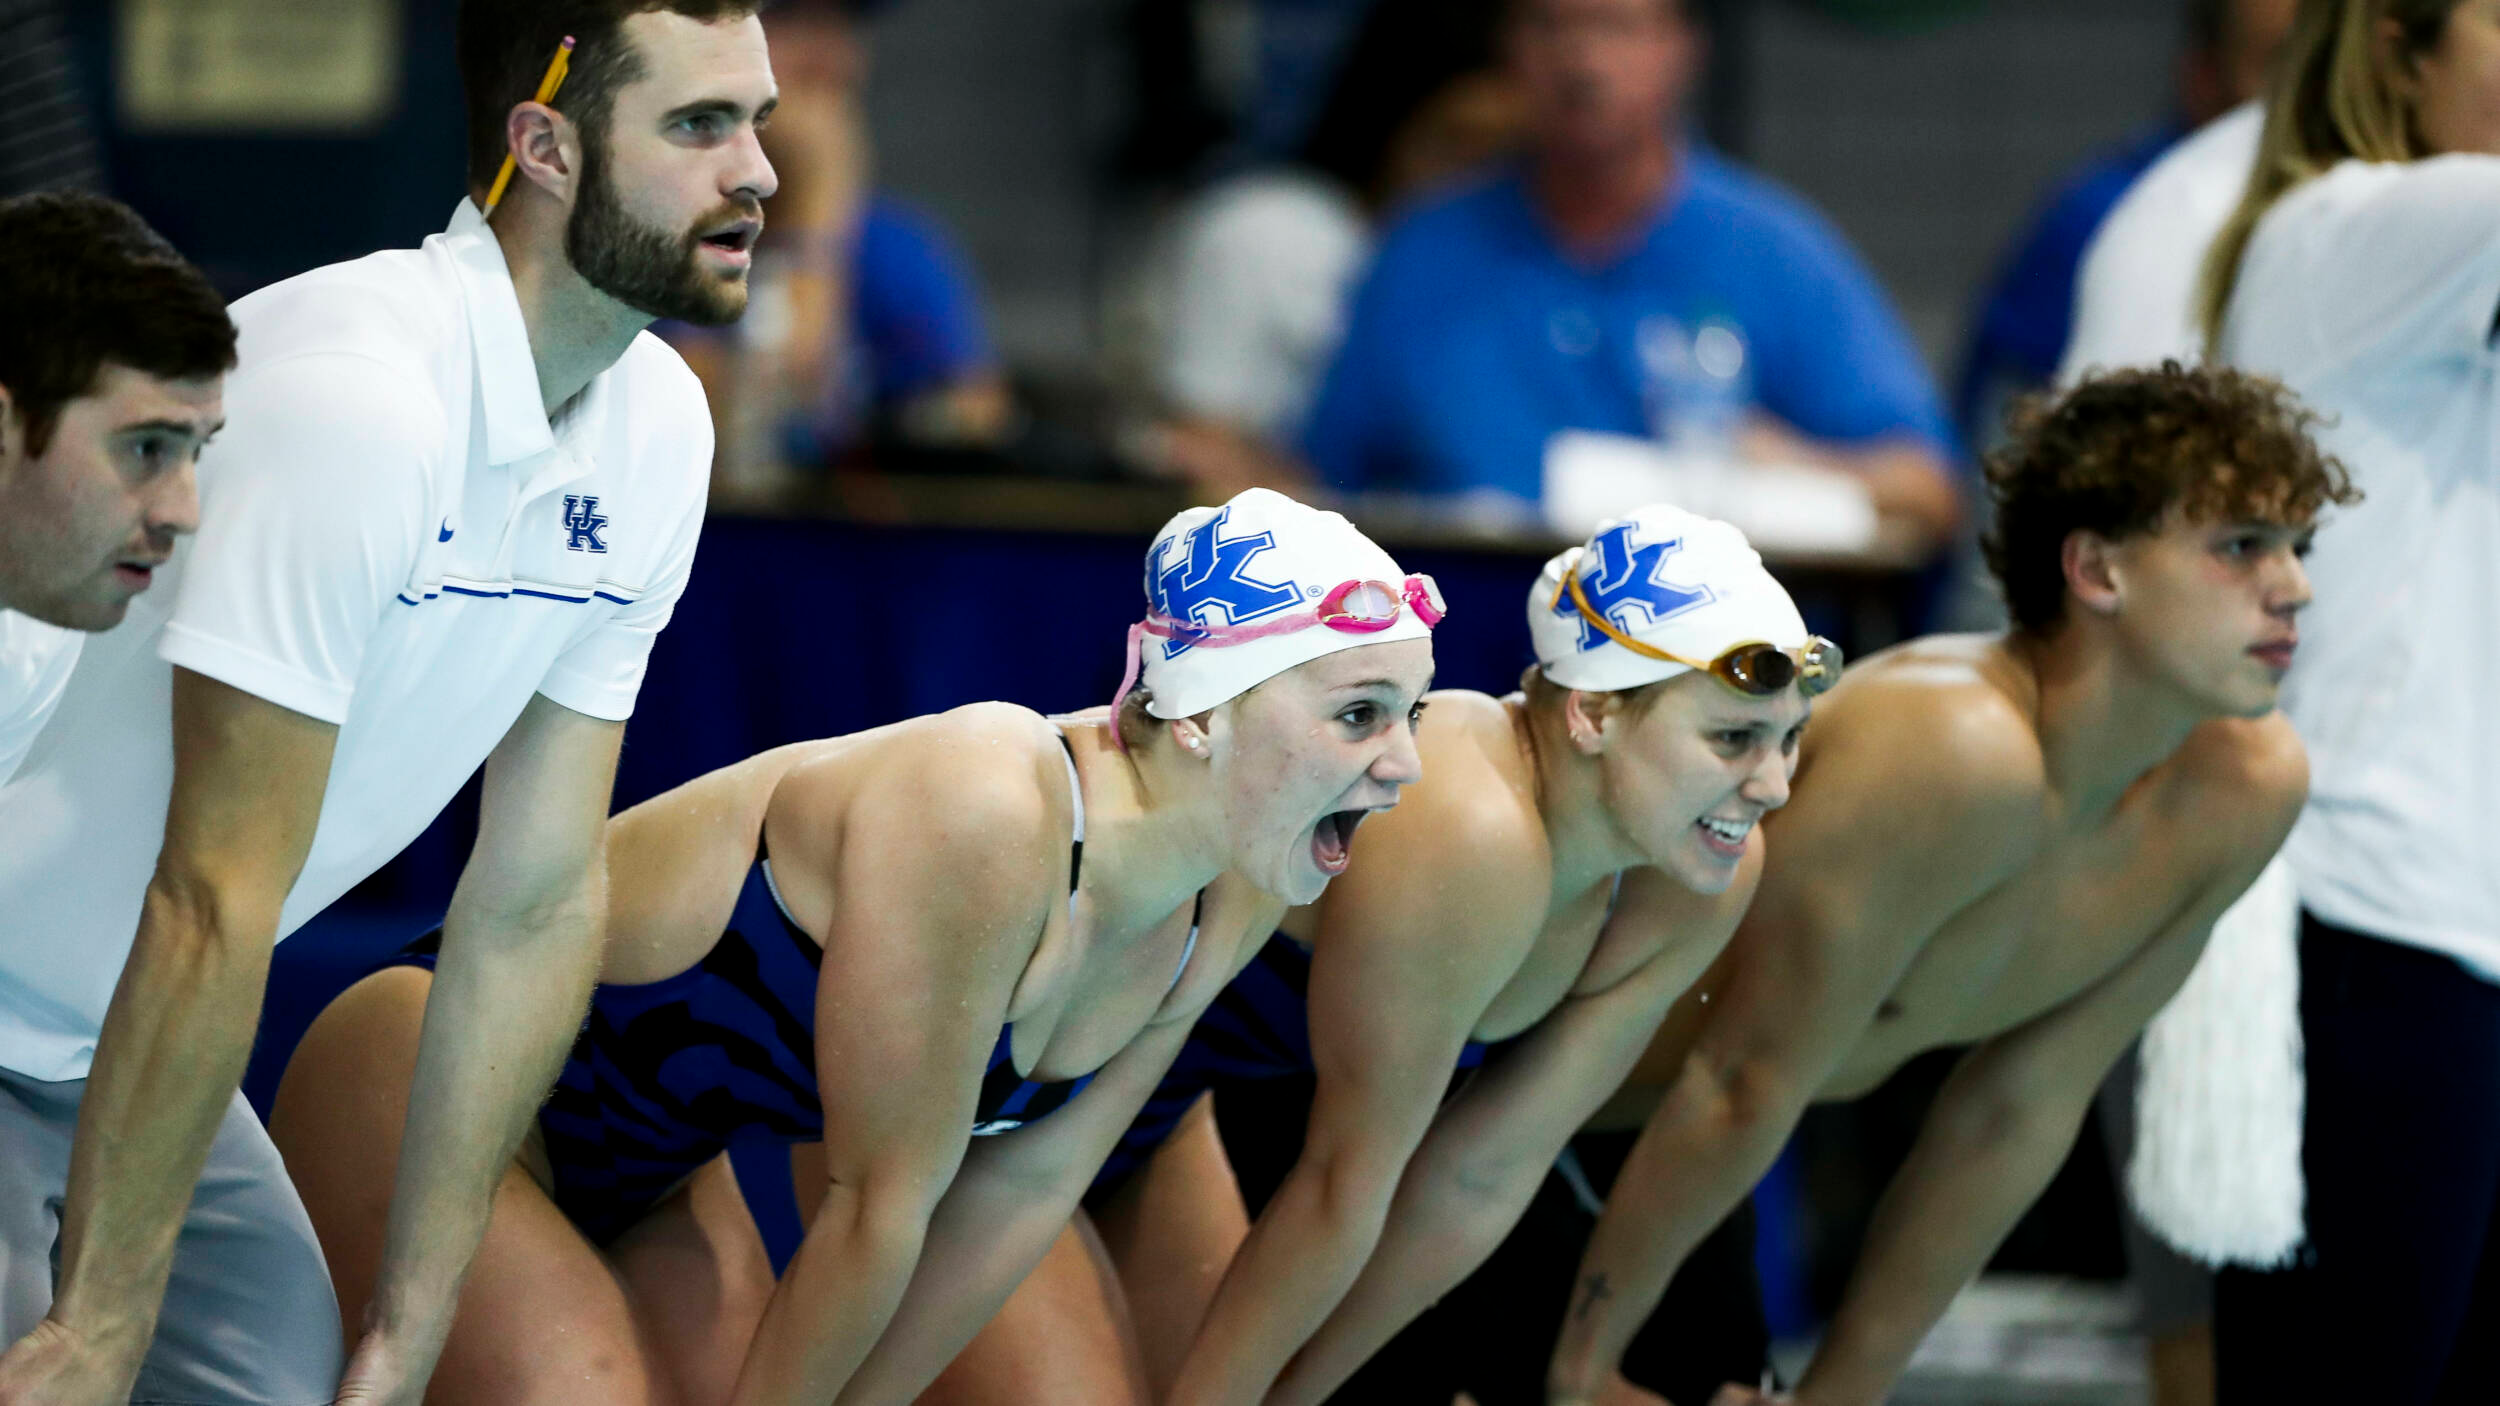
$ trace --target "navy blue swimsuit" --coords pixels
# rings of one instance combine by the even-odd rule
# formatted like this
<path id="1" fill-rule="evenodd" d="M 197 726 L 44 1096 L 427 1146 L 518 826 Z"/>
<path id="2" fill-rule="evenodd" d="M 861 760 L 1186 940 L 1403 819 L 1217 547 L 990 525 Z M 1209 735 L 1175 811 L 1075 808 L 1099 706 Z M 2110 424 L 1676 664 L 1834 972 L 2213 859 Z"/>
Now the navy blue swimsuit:
<path id="1" fill-rule="evenodd" d="M 759 852 L 720 938 L 693 967 L 653 983 L 596 986 L 587 1017 L 539 1118 L 553 1175 L 552 1199 L 592 1242 L 603 1246 L 636 1222 L 701 1166 L 733 1146 L 780 1162 L 779 1183 L 788 1186 L 786 1145 L 822 1139 L 823 1113 L 815 1063 L 816 995 L 822 948 L 790 917 L 773 886 L 769 859 Z M 996 1135 L 1048 1116 L 1082 1093 L 1093 1074 L 1062 1081 L 1035 1081 L 1016 1072 L 1010 1023 L 999 1032 L 977 1100 L 972 1136 Z M 779 1268 L 795 1248 L 795 1209 L 775 1199 L 755 1212 Z M 1069 778 L 1076 807 L 1070 870 L 1071 904 L 1080 872 L 1085 824 L 1072 757 Z M 402 952 L 391 964 L 433 967 L 439 928 Z M 1185 971 L 1197 937 L 1194 925 L 1180 966 Z"/>

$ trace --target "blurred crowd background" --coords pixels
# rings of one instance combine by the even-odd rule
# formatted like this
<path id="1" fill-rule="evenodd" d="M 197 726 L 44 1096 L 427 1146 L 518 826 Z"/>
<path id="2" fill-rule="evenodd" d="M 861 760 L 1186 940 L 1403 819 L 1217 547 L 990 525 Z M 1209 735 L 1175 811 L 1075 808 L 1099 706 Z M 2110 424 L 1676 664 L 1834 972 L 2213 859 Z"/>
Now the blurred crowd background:
<path id="1" fill-rule="evenodd" d="M 2291 7 L 2267 0 L 1632 0 L 1562 6 L 1525 47 L 1496 0 L 784 0 L 770 19 L 785 105 L 769 142 L 781 176 L 756 317 L 718 344 L 678 339 L 713 383 L 723 435 L 723 488 L 747 493 L 835 471 L 1196 482 L 1211 492 L 1246 476 L 1509 502 L 1535 505 L 1542 463 L 1436 444 L 1495 367 L 1444 358 L 1407 386 L 1383 364 L 1429 355 L 1410 290 L 1474 272 L 1449 225 L 1372 266 L 1378 236 L 1498 171 L 1559 164 L 1644 122 L 1661 129 L 1678 169 L 1737 207 L 1731 227 L 1659 230 L 1670 303 L 1705 312 L 1619 329 L 1603 275 L 1629 252 L 1620 229 L 1553 252 L 1589 285 L 1574 289 L 1523 254 L 1481 289 L 1608 385 L 1540 388 L 1534 425 L 1492 419 L 1496 438 L 1577 428 L 1704 440 L 1733 412 L 1737 458 L 1827 464 L 1889 438 L 1930 449 L 1944 482 L 1873 478 L 1877 507 L 1918 529 L 1886 543 L 1926 551 L 1955 525 L 1932 488 L 1964 488 L 2009 394 L 2046 376 L 2064 339 L 2072 267 L 2097 217 L 2161 146 L 2242 96 Z M 446 0 L 2 0 L 0 189 L 64 180 L 100 186 L 138 207 L 234 295 L 317 264 L 419 239 L 441 226 L 459 189 L 460 123 Z M 1380 275 L 1373 324 L 1350 317 L 1369 270 Z"/>
<path id="2" fill-rule="evenodd" d="M 2068 336 L 2075 269 L 2092 231 L 2134 175 L 2175 139 L 2252 94 L 2293 6 L 2284 0 L 784 0 L 765 16 L 783 100 L 766 140 L 780 177 L 746 321 L 721 333 L 663 328 L 710 387 L 722 451 L 697 584 L 656 656 L 619 779 L 620 806 L 762 747 L 993 696 L 1069 708 L 1109 698 L 1144 534 L 1179 505 L 1263 482 L 1337 500 L 1408 562 L 1440 575 L 1465 629 L 1442 632 L 1441 681 L 1505 691 L 1529 656 L 1518 601 L 1540 558 L 1614 508 L 1668 496 L 1745 525 L 1821 627 L 1860 653 L 1920 629 L 1990 625 L 1997 608 L 1974 574 L 1979 464 L 2011 400 L 2050 378 Z M 442 229 L 462 191 L 463 130 L 447 0 L 0 0 L 0 196 L 55 183 L 95 187 L 131 203 L 232 295 Z M 1939 1064 L 1908 1070 L 1898 1094 L 1811 1118 L 1763 1213 L 1765 1271 L 1783 1327 L 1807 1331 Z M 2122 1271 L 2105 1155 L 2089 1133 L 2063 1178 L 1998 1266 L 2109 1280 Z M 333 918 L 394 939 L 446 893 L 469 838 L 458 810 Z M 1041 589 L 1081 602 L 1065 639 L 977 637 L 984 595 Z M 271 1028 L 306 1018 L 273 988 Z"/>

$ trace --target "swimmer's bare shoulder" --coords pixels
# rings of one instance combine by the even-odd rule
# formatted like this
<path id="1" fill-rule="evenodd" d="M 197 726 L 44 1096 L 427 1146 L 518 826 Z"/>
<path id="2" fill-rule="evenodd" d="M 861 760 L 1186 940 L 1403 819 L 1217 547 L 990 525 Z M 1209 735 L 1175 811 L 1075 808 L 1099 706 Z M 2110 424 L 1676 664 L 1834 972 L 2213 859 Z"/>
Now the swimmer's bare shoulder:
<path id="1" fill-rule="evenodd" d="M 809 761 L 849 739 L 829 739 L 777 747 L 690 780 L 610 817 L 605 836 L 608 879 L 607 942 L 601 976 L 604 981 L 632 984 L 679 972 L 718 937 L 758 851 L 768 812 L 781 797 L 785 781 Z M 802 886 L 825 887 L 820 875 L 801 874 Z M 775 867 L 805 870 L 805 863 Z"/>
<path id="2" fill-rule="evenodd" d="M 1941 637 L 1910 642 L 1851 665 L 1840 686 L 1815 704 L 1788 804 L 1764 821 L 1765 875 L 1724 957 L 1700 986 L 1714 995 L 1706 1013 L 1688 1014 L 1690 1049 L 1718 1068 L 1757 1066 L 1797 1088 L 1819 1088 L 1926 945 L 1954 917 L 2018 874 L 2041 852 L 2049 834 L 2046 768 L 2021 675 L 1978 637 Z M 1685 1050 L 1652 1051 L 1653 1070 L 1680 1067 Z"/>
<path id="3" fill-rule="evenodd" d="M 1314 1040 L 1339 1019 L 1414 1032 L 1430 1029 L 1448 1019 L 1459 1036 L 1475 1022 L 1532 948 L 1548 901 L 1552 866 L 1533 792 L 1503 705 L 1483 694 L 1449 691 L 1431 695 L 1417 735 L 1423 779 L 1404 788 L 1396 807 L 1365 819 L 1355 835 L 1350 864 L 1315 904 L 1288 915 L 1284 930 L 1313 946 L 1312 1000 Z"/>
<path id="4" fill-rule="evenodd" d="M 2212 874 L 2227 875 L 2257 870 L 2278 850 L 2306 802 L 2309 767 L 2304 746 L 2289 721 L 2278 711 L 2253 719 L 2223 719 L 2204 723 L 2192 733 L 2173 761 L 2164 811 L 2183 841 L 2196 844 Z"/>
<path id="5" fill-rule="evenodd" d="M 1552 860 L 1537 802 L 1534 770 L 1521 753 L 1511 713 L 1501 700 L 1470 690 L 1444 690 L 1431 693 L 1416 735 L 1422 778 L 1405 788 L 1396 807 L 1366 821 L 1357 841 L 1370 841 L 1372 869 L 1357 882 L 1367 888 L 1394 869 L 1406 871 L 1401 887 L 1427 891 L 1411 895 L 1412 905 L 1437 913 L 1445 929 L 1454 925 L 1486 934 L 1516 933 L 1522 941 L 1533 938 L 1548 903 Z M 1361 851 L 1355 866 L 1335 883 L 1357 878 Z"/>
<path id="6" fill-rule="evenodd" d="M 822 744 L 789 770 L 776 788 L 769 818 L 776 880 L 795 917 L 812 932 L 823 932 L 839 891 L 846 902 L 898 907 L 917 902 L 960 911 L 995 910 L 999 925 L 1031 932 L 1064 883 L 1073 815 L 1056 731 L 1042 715 L 1012 704 L 985 701 Z"/>
<path id="7" fill-rule="evenodd" d="M 1929 912 L 1948 892 L 1970 898 L 2022 867 L 2047 843 L 2050 794 L 2029 678 L 1988 636 L 1941 636 L 1909 642 L 1852 665 L 1838 688 L 1819 702 L 1805 733 L 1790 802 L 1767 821 L 1769 873 L 1762 898 L 1778 902 L 1802 871 L 1854 878 L 1855 893 L 1836 897 L 1885 912 L 1890 893 L 1922 898 L 1908 906 L 1922 924 L 1940 922 L 1952 911 Z"/>
<path id="8" fill-rule="evenodd" d="M 969 832 L 1028 835 L 1035 853 L 1047 849 L 1054 824 L 1065 834 L 1067 808 L 1055 763 L 1056 737 L 1039 715 L 1009 704 L 979 704 L 854 734 L 784 745 L 703 775 L 617 814 L 607 825 L 609 943 L 601 979 L 629 982 L 679 970 L 718 936 L 762 841 L 769 839 L 776 889 L 802 929 L 821 938 L 832 913 L 838 861 L 856 814 L 874 815 L 872 828 L 896 842 L 941 850 Z"/>
<path id="9" fill-rule="evenodd" d="M 1064 863 L 1066 840 L 1074 823 L 1059 737 L 1049 721 L 1033 710 L 1002 702 L 981 702 L 899 724 L 860 763 L 857 783 L 843 808 L 851 822 L 889 829 L 917 844 L 965 858 L 977 851 L 995 848 L 1049 855 L 1055 868 Z"/>

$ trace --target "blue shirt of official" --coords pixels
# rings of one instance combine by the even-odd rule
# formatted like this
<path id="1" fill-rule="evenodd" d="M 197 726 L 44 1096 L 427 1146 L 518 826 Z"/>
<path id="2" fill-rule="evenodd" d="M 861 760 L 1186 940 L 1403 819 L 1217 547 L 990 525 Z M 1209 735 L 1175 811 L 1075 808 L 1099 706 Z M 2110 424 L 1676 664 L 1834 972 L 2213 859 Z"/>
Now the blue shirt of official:
<path id="1" fill-rule="evenodd" d="M 1554 432 L 1574 428 L 1637 435 L 1652 432 L 1638 343 L 1644 323 L 1664 317 L 1690 328 L 1715 319 L 1736 325 L 1748 346 L 1753 404 L 1813 438 L 1848 443 L 1911 435 L 1949 454 L 1950 436 L 1925 365 L 1868 269 L 1835 231 L 1799 197 L 1701 148 L 1684 151 L 1677 186 L 1637 244 L 1608 263 L 1585 265 L 1559 249 L 1515 169 L 1422 205 L 1391 228 L 1353 301 L 1346 338 L 1308 421 L 1304 450 L 1324 481 L 1345 490 L 1501 491 L 1532 501 L 1541 495 L 1543 449 Z"/>
<path id="2" fill-rule="evenodd" d="M 992 367 L 995 354 L 968 259 L 943 226 L 917 209 L 882 194 L 872 196 L 864 212 L 852 254 L 852 297 L 848 352 L 840 362 L 842 373 L 797 432 L 792 451 L 803 460 L 840 452 L 861 440 L 873 414 Z"/>

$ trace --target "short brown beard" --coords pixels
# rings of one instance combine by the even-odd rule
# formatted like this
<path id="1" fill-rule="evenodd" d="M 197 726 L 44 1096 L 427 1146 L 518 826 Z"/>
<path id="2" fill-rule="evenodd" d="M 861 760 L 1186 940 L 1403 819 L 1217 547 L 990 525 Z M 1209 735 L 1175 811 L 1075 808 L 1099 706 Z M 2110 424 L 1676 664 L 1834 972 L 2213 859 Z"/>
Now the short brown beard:
<path id="1" fill-rule="evenodd" d="M 581 191 L 565 229 L 565 252 L 574 269 L 598 291 L 656 319 L 675 320 L 702 326 L 722 326 L 735 322 L 744 313 L 749 296 L 744 278 L 724 279 L 708 275 L 699 264 L 700 231 L 744 217 L 761 219 L 759 202 L 729 202 L 705 215 L 679 236 L 635 219 L 623 206 L 602 140 L 585 141 Z"/>

